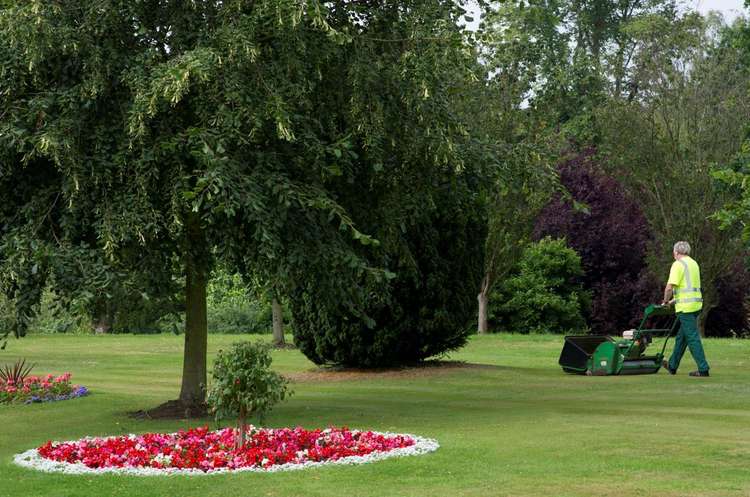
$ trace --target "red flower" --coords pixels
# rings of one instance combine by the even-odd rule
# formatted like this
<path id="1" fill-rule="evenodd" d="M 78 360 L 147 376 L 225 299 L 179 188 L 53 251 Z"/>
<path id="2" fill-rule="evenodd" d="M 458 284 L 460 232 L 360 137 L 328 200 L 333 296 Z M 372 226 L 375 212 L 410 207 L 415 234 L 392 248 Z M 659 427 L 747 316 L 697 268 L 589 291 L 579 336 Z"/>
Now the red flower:
<path id="1" fill-rule="evenodd" d="M 56 444 L 49 442 L 38 448 L 39 455 L 48 459 L 71 463 L 80 462 L 91 468 L 120 467 L 184 468 L 206 471 L 219 468 L 263 467 L 268 468 L 279 464 L 334 460 L 350 456 L 361 456 L 376 452 L 384 452 L 414 445 L 414 440 L 407 436 L 377 434 L 370 432 L 353 432 L 346 428 L 331 428 L 324 430 L 306 430 L 302 428 L 260 429 L 249 427 L 246 446 L 238 450 L 234 448 L 235 431 L 229 428 L 209 433 L 207 426 L 170 434 L 149 433 L 137 436 L 122 436 Z"/>

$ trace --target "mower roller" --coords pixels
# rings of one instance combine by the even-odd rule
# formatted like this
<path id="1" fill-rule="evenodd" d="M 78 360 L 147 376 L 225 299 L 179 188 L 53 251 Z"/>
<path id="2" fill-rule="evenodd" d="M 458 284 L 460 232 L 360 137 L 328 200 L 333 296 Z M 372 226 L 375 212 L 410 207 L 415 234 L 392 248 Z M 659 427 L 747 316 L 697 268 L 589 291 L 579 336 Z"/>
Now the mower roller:
<path id="1" fill-rule="evenodd" d="M 565 373 L 601 376 L 616 375 L 651 374 L 658 372 L 661 366 L 669 337 L 677 330 L 678 320 L 672 306 L 668 306 L 652 304 L 647 307 L 638 328 L 625 331 L 622 337 L 614 337 L 603 335 L 566 336 L 564 345 L 558 362 Z M 653 342 L 653 337 L 664 337 L 664 342 L 660 352 L 653 355 L 645 355 L 646 348 Z M 666 316 L 670 326 L 664 328 L 647 328 L 646 325 L 652 317 Z"/>

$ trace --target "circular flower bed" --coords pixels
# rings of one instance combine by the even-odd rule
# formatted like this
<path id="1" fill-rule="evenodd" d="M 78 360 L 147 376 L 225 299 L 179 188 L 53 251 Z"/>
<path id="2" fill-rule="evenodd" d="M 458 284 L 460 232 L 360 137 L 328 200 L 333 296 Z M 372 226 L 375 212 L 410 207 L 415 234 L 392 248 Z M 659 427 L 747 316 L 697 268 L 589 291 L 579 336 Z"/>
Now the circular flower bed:
<path id="1" fill-rule="evenodd" d="M 27 376 L 17 382 L 10 379 L 6 380 L 0 379 L 0 403 L 25 403 L 25 404 L 66 400 L 84 396 L 89 393 L 85 387 L 78 385 L 70 384 L 71 373 L 66 373 L 56 377 L 51 374 L 44 376 Z"/>
<path id="2" fill-rule="evenodd" d="M 235 448 L 235 430 L 230 428 L 214 431 L 202 427 L 170 434 L 153 433 L 103 438 L 87 438 L 70 442 L 49 442 L 38 448 L 16 455 L 15 462 L 19 465 L 44 471 L 71 473 L 118 473 L 138 475 L 182 474 L 208 474 L 232 471 L 257 471 L 268 472 L 299 469 L 329 464 L 361 464 L 391 457 L 424 454 L 439 448 L 437 441 L 407 434 L 396 434 L 333 428 L 322 430 L 306 430 L 302 428 L 262 429 L 249 427 L 246 444 L 240 449 Z"/>

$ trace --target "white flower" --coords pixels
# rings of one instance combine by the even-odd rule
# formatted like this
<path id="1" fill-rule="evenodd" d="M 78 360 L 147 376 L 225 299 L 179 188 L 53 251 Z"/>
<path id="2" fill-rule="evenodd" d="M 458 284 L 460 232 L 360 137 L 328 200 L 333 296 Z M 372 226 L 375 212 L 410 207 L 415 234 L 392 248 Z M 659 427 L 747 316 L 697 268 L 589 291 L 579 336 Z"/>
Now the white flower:
<path id="1" fill-rule="evenodd" d="M 153 460 L 158 463 L 165 466 L 171 464 L 172 460 L 172 455 L 156 454 L 158 455 L 154 456 Z"/>

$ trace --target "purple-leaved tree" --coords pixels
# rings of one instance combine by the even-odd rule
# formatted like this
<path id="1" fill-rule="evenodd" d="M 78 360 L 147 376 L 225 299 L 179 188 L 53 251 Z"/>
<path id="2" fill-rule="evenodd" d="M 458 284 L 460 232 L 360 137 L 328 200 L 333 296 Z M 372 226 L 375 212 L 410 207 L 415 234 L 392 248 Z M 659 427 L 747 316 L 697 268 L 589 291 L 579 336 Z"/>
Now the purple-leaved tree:
<path id="1" fill-rule="evenodd" d="M 584 204 L 585 209 L 575 209 L 571 201 L 558 196 L 544 208 L 536 223 L 534 238 L 539 239 L 545 236 L 565 237 L 569 246 L 579 253 L 585 273 L 583 285 L 592 292 L 592 303 L 589 324 L 593 333 L 617 333 L 634 324 L 644 304 L 658 295 L 658 282 L 646 272 L 646 257 L 651 237 L 647 222 L 637 202 L 628 197 L 621 185 L 614 179 L 604 174 L 598 164 L 594 149 L 587 149 L 562 163 L 559 169 L 561 183 L 570 193 L 572 200 Z"/>

